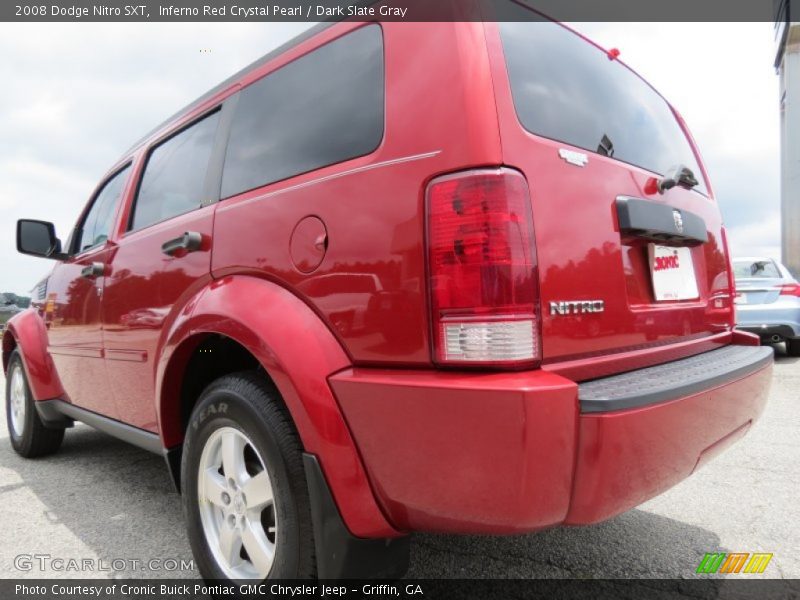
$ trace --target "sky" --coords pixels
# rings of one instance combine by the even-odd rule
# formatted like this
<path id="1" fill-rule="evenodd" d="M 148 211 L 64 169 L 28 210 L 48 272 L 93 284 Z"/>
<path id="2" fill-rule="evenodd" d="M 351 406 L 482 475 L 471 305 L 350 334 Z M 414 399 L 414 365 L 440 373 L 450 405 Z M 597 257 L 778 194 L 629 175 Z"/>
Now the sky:
<path id="1" fill-rule="evenodd" d="M 19 217 L 53 221 L 61 238 L 65 239 L 99 179 L 130 146 L 159 123 L 216 84 L 309 26 L 302 23 L 119 23 L 0 23 L 0 175 L 0 292 L 27 293 L 53 266 L 49 261 L 20 255 L 15 251 L 15 223 Z M 780 256 L 779 144 L 778 78 L 772 66 L 775 52 L 772 23 L 644 23 L 581 23 L 572 25 L 606 48 L 618 47 L 621 59 L 640 73 L 675 106 L 687 122 L 701 150 L 727 226 L 733 254 Z"/>

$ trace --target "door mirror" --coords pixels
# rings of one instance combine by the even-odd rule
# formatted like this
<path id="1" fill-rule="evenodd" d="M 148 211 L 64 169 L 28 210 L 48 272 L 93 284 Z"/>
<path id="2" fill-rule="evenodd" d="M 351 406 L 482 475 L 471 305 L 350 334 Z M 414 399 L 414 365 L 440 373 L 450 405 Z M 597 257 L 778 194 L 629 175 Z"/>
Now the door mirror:
<path id="1" fill-rule="evenodd" d="M 21 253 L 41 257 L 61 260 L 65 258 L 65 255 L 61 253 L 61 243 L 55 234 L 55 226 L 49 222 L 34 220 L 23 219 L 18 221 L 17 226 L 17 250 Z"/>

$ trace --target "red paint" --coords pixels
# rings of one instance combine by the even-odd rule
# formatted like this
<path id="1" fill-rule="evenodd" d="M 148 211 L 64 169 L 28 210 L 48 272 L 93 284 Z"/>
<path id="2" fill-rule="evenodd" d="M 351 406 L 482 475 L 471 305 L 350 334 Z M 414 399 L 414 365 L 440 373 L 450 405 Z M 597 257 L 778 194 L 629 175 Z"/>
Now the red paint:
<path id="1" fill-rule="evenodd" d="M 164 334 L 175 319 L 179 318 L 189 299 L 210 281 L 211 244 L 214 206 L 208 206 L 135 232 L 129 232 L 120 237 L 116 253 L 109 262 L 109 273 L 106 278 L 103 305 L 104 346 L 106 350 L 105 364 L 118 418 L 137 427 L 158 432 L 156 405 L 152 400 L 156 394 L 155 369 L 160 355 Z M 173 257 L 162 254 L 161 243 L 181 236 L 186 230 L 202 233 L 207 242 L 199 251 Z"/>
<path id="2" fill-rule="evenodd" d="M 184 368 L 198 343 L 211 334 L 227 336 L 246 348 L 276 383 L 307 451 L 316 454 L 349 530 L 361 537 L 386 537 L 410 530 L 495 533 L 525 532 L 561 523 L 586 523 L 608 518 L 672 486 L 745 430 L 764 408 L 770 369 L 705 393 L 648 408 L 603 415 L 579 414 L 576 382 L 677 359 L 728 344 L 758 344 L 758 337 L 732 331 L 733 309 L 729 259 L 715 198 L 677 187 L 658 195 L 653 174 L 591 152 L 584 168 L 561 159 L 558 150 L 576 150 L 526 132 L 516 118 L 496 23 L 385 23 L 385 137 L 372 153 L 234 196 L 133 233 L 125 233 L 148 148 L 253 81 L 362 24 L 338 23 L 246 74 L 239 81 L 168 123 L 110 170 L 131 162 L 130 177 L 106 245 L 55 265 L 43 306 L 13 317 L 3 338 L 4 366 L 12 349 L 19 346 L 36 400 L 61 398 L 159 434 L 166 448 L 183 442 L 179 403 Z M 438 369 L 433 356 L 425 193 L 431 183 L 477 172 L 512 173 L 528 189 L 535 248 L 524 268 L 536 293 L 523 293 L 526 314 L 535 314 L 541 369 L 491 372 Z M 653 301 L 646 245 L 620 235 L 614 205 L 617 195 L 639 196 L 700 215 L 709 227 L 709 243 L 692 249 L 700 299 L 657 304 Z M 161 253 L 161 244 L 190 230 L 203 234 L 200 250 L 172 258 Z M 605 312 L 553 316 L 545 309 L 550 302 L 603 300 Z M 94 261 L 105 263 L 105 273 L 93 280 L 80 277 L 81 269 Z M 454 296 L 479 289 L 450 289 Z"/>
<path id="3" fill-rule="evenodd" d="M 386 52 L 385 136 L 374 153 L 250 191 L 220 202 L 216 212 L 212 269 L 215 276 L 246 272 L 265 276 L 293 290 L 317 310 L 356 364 L 431 365 L 425 250 L 421 239 L 425 229 L 424 186 L 434 176 L 475 166 L 501 164 L 502 158 L 483 25 L 479 23 L 383 23 Z M 290 253 L 290 235 L 298 221 L 312 214 L 325 223 L 329 244 L 321 264 L 309 275 L 296 269 Z M 338 24 L 257 71 L 263 74 L 360 24 Z M 448 90 L 446 94 L 430 94 L 431 89 Z M 463 68 L 469 77 L 459 75 Z"/>
<path id="4" fill-rule="evenodd" d="M 707 461 L 706 451 L 720 452 L 726 444 L 737 440 L 736 432 L 757 419 L 765 406 L 771 382 L 772 370 L 770 366 L 749 377 L 707 392 L 653 407 L 610 414 L 581 416 L 573 494 L 566 522 L 570 524 L 586 524 L 605 520 L 633 507 L 663 492 L 694 472 L 698 464 Z"/>
<path id="5" fill-rule="evenodd" d="M 64 396 L 64 390 L 52 359 L 47 350 L 47 333 L 44 322 L 36 308 L 30 308 L 10 318 L 3 333 L 3 370 L 7 370 L 9 354 L 15 349 L 19 350 L 27 374 L 32 396 L 36 400 L 44 400 Z"/>
<path id="6" fill-rule="evenodd" d="M 43 313 L 47 328 L 48 350 L 64 390 L 63 398 L 82 407 L 113 418 L 119 416 L 113 401 L 108 395 L 109 384 L 103 358 L 102 305 L 102 293 L 105 277 L 85 278 L 80 274 L 83 268 L 96 262 L 105 264 L 117 249 L 111 240 L 106 244 L 56 266 L 48 280 L 48 299 L 53 301 L 53 311 Z"/>
<path id="7" fill-rule="evenodd" d="M 327 231 L 324 224 L 319 218 L 312 216 L 307 216 L 299 222 L 292 233 L 290 241 L 290 252 L 294 266 L 303 273 L 309 273 L 315 270 L 323 260 L 328 244 Z"/>
<path id="8" fill-rule="evenodd" d="M 606 376 L 619 372 L 619 363 L 625 364 L 627 370 L 643 368 L 709 351 L 730 343 L 742 343 L 734 340 L 732 333 L 723 333 L 710 336 L 687 340 L 661 346 L 644 345 L 640 348 L 598 356 L 584 357 L 573 360 L 556 362 L 543 365 L 543 369 L 563 376 L 576 381 L 582 381 Z"/>
<path id="9" fill-rule="evenodd" d="M 607 519 L 665 491 L 692 473 L 709 448 L 714 454 L 739 437 L 731 434 L 757 419 L 766 403 L 771 377 L 771 366 L 751 376 L 701 394 L 650 407 L 601 415 L 579 415 L 577 407 L 577 385 L 562 377 L 538 371 L 507 374 L 469 374 L 359 369 L 342 372 L 330 380 L 361 452 L 378 497 L 393 523 L 403 529 L 461 533 L 520 533 L 562 523 L 585 524 Z"/>
<path id="10" fill-rule="evenodd" d="M 531 190 L 533 221 L 536 233 L 542 307 L 547 307 L 551 301 L 592 298 L 605 299 L 605 311 L 602 324 L 593 325 L 588 315 L 570 318 L 554 317 L 546 310 L 542 311 L 543 361 L 547 363 L 632 351 L 647 345 L 677 343 L 691 336 L 704 336 L 729 331 L 729 315 L 734 312 L 726 276 L 728 261 L 721 242 L 722 221 L 715 199 L 677 186 L 652 200 L 695 213 L 704 219 L 709 233 L 709 243 L 692 249 L 692 257 L 698 276 L 699 301 L 655 304 L 653 296 L 646 245 L 639 240 L 621 238 L 616 220 L 615 201 L 618 195 L 647 198 L 650 172 L 598 154 L 589 153 L 588 163 L 582 169 L 559 158 L 559 149 L 584 150 L 531 134 L 522 127 L 516 116 L 497 23 L 486 23 L 486 31 L 492 65 L 504 159 L 504 163 L 525 173 Z M 722 321 L 706 312 L 710 299 L 719 291 L 726 292 L 721 298 L 726 319 Z M 628 368 L 624 361 L 618 361 L 620 371 Z"/>
<path id="11" fill-rule="evenodd" d="M 535 530 L 562 522 L 568 510 L 575 448 L 577 415 L 577 385 L 562 377 L 540 371 L 516 373 L 453 373 L 429 371 L 356 369 L 342 372 L 330 380 L 360 451 L 378 497 L 394 525 L 404 530 L 486 533 L 517 533 Z"/>
<path id="12" fill-rule="evenodd" d="M 305 449 L 318 456 L 337 504 L 352 532 L 360 537 L 382 537 L 398 535 L 378 509 L 352 438 L 326 380 L 329 375 L 348 366 L 350 361 L 330 331 L 313 311 L 293 294 L 281 287 L 267 281 L 248 276 L 228 276 L 209 285 L 194 297 L 165 333 L 165 343 L 160 353 L 156 379 L 158 412 L 163 441 L 168 448 L 182 441 L 179 415 L 174 401 L 175 385 L 180 383 L 180 363 L 183 349 L 202 334 L 217 333 L 237 341 L 255 356 L 277 386 L 298 430 Z M 169 370 L 177 365 L 177 374 Z"/>

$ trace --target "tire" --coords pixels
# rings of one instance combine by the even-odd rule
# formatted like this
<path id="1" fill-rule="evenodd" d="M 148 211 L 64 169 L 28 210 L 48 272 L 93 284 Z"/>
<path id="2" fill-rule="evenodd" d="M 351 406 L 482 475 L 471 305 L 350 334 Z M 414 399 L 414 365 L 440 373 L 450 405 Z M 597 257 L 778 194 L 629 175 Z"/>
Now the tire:
<path id="1" fill-rule="evenodd" d="M 65 429 L 46 427 L 40 418 L 36 409 L 19 352 L 15 348 L 9 359 L 6 381 L 6 418 L 11 444 L 16 453 L 26 458 L 34 458 L 51 454 L 58 450 L 63 440 Z"/>
<path id="2" fill-rule="evenodd" d="M 222 377 L 208 386 L 201 396 L 190 417 L 182 455 L 181 474 L 184 510 L 190 542 L 197 566 L 203 578 L 209 580 L 305 579 L 315 577 L 315 549 L 309 497 L 302 458 L 302 447 L 294 426 L 274 386 L 262 376 L 254 372 L 244 372 Z"/>
<path id="3" fill-rule="evenodd" d="M 800 356 L 800 338 L 795 339 L 786 339 L 786 348 L 788 356 L 796 357 Z"/>

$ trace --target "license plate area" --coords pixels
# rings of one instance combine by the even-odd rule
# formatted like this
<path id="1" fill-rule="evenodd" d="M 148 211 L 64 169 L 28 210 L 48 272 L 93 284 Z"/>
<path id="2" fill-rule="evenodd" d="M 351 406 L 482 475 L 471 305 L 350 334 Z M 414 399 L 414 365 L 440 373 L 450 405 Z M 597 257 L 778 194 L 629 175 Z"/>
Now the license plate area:
<path id="1" fill-rule="evenodd" d="M 697 299 L 699 294 L 691 249 L 686 247 L 673 247 L 649 244 L 648 252 L 651 278 L 655 300 L 658 302 Z"/>

